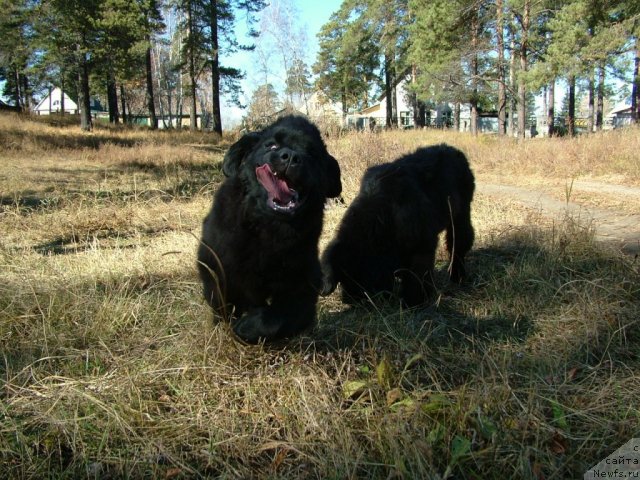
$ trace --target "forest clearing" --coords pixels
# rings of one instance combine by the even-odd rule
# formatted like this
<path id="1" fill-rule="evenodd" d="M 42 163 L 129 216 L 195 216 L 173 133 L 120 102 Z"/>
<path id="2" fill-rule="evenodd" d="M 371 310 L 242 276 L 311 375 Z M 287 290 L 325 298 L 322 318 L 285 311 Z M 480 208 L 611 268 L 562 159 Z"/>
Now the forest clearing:
<path id="1" fill-rule="evenodd" d="M 446 142 L 466 152 L 478 186 L 471 210 L 477 240 L 468 257 L 469 282 L 459 287 L 445 282 L 446 254 L 439 250 L 437 302 L 428 308 L 406 310 L 387 301 L 356 308 L 343 305 L 337 293 L 320 300 L 316 329 L 281 345 L 248 347 L 235 342 L 227 325 L 215 323 L 202 295 L 194 259 L 203 218 L 222 179 L 221 160 L 233 137 L 217 142 L 212 134 L 96 126 L 91 133 L 4 113 L 0 120 L 0 465 L 6 478 L 531 478 L 576 478 L 640 432 L 640 335 L 640 262 L 638 258 L 640 197 L 640 131 L 635 127 L 569 138 L 516 139 L 432 130 L 357 132 L 326 138 L 328 150 L 341 164 L 344 201 L 327 205 L 321 247 L 326 245 L 357 190 L 362 173 L 368 166 L 393 159 L 420 146 Z"/>

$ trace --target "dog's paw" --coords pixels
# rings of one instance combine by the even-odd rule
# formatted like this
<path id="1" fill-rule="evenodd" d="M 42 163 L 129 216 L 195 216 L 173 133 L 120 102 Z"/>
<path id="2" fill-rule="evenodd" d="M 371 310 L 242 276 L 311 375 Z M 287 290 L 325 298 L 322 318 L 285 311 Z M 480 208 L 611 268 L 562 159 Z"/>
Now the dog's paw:
<path id="1" fill-rule="evenodd" d="M 324 297 L 328 296 L 336 290 L 338 282 L 331 276 L 325 275 L 322 280 L 322 286 L 319 294 Z"/>
<path id="2" fill-rule="evenodd" d="M 257 344 L 266 341 L 270 341 L 276 338 L 279 329 L 279 325 L 266 321 L 266 312 L 264 308 L 261 308 L 250 311 L 238 319 L 233 322 L 231 326 L 234 333 L 241 341 L 250 344 Z"/>

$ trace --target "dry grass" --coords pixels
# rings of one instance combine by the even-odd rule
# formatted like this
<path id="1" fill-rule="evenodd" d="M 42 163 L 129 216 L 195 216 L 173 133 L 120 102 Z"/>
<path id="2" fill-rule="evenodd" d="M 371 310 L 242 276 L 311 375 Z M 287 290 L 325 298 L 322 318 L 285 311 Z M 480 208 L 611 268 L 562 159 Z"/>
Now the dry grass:
<path id="1" fill-rule="evenodd" d="M 457 289 L 442 281 L 437 307 L 407 312 L 385 302 L 358 309 L 344 307 L 336 295 L 320 301 L 318 327 L 309 335 L 272 348 L 238 346 L 224 325 L 214 325 L 201 297 L 194 257 L 201 222 L 221 177 L 219 167 L 223 149 L 205 135 L 102 129 L 86 136 L 71 128 L 44 125 L 0 115 L 0 444 L 1 476 L 13 478 L 395 478 L 575 478 L 639 432 L 638 320 L 640 293 L 637 263 L 595 242 L 592 229 L 570 218 L 560 223 L 547 222 L 514 203 L 477 196 L 472 213 L 478 241 L 469 259 L 470 284 Z M 473 138 L 441 132 L 354 134 L 328 140 L 330 150 L 341 162 L 347 203 L 354 195 L 365 165 L 391 159 L 419 145 L 445 141 L 465 150 L 479 179 L 502 177 L 513 182 L 523 174 L 531 183 L 580 175 L 614 178 L 631 185 L 638 183 L 638 130 L 575 139 L 536 140 L 522 144 L 490 137 Z M 337 204 L 327 210 L 324 244 L 345 211 Z"/>

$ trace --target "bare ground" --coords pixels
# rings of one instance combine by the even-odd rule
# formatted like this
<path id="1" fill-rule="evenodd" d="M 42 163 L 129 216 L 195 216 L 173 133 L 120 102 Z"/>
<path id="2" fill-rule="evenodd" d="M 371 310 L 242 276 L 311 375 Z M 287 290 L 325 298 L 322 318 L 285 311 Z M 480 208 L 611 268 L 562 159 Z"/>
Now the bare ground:
<path id="1" fill-rule="evenodd" d="M 477 190 L 479 194 L 502 200 L 514 201 L 529 209 L 538 211 L 545 217 L 552 219 L 560 218 L 568 213 L 584 221 L 591 222 L 595 228 L 597 240 L 610 243 L 625 253 L 632 255 L 640 255 L 640 215 L 636 206 L 640 200 L 640 188 L 589 180 L 572 181 L 570 185 L 526 185 L 526 187 L 477 181 Z"/>

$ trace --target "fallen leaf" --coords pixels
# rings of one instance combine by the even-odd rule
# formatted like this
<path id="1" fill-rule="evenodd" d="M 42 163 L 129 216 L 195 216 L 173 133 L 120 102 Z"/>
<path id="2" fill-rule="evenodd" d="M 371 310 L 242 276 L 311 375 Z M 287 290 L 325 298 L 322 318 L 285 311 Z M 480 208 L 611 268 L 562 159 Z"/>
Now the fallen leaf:
<path id="1" fill-rule="evenodd" d="M 567 371 L 566 376 L 565 378 L 566 382 L 570 382 L 574 380 L 578 372 L 578 368 L 576 367 L 574 367 Z"/>
<path id="2" fill-rule="evenodd" d="M 348 381 L 343 383 L 342 388 L 342 394 L 345 399 L 351 399 L 355 397 L 358 397 L 363 394 L 367 387 L 367 382 L 360 380 L 355 380 L 353 381 Z"/>
<path id="3" fill-rule="evenodd" d="M 286 448 L 282 448 L 276 454 L 271 466 L 273 470 L 277 470 L 287 455 L 289 450 Z"/>
<path id="4" fill-rule="evenodd" d="M 560 433 L 556 432 L 553 436 L 550 443 L 550 447 L 552 452 L 558 455 L 565 454 L 568 449 L 568 443 L 567 439 L 563 437 Z"/>
<path id="5" fill-rule="evenodd" d="M 179 468 L 175 467 L 167 470 L 165 474 L 165 479 L 171 479 L 175 478 L 181 474 L 182 472 L 183 471 Z"/>
<path id="6" fill-rule="evenodd" d="M 382 360 L 378 364 L 376 368 L 377 379 L 380 386 L 385 389 L 389 389 L 393 383 L 393 379 L 394 375 L 392 366 L 386 356 L 383 356 Z"/>
<path id="7" fill-rule="evenodd" d="M 403 395 L 402 390 L 398 388 L 394 388 L 390 390 L 389 390 L 386 395 L 387 406 L 391 406 L 396 403 L 403 399 Z"/>
<path id="8" fill-rule="evenodd" d="M 408 397 L 407 397 L 391 405 L 390 408 L 395 411 L 401 408 L 411 408 L 415 406 L 415 402 L 412 398 Z"/>
<path id="9" fill-rule="evenodd" d="M 421 405 L 421 409 L 426 413 L 431 413 L 439 411 L 444 409 L 452 405 L 452 402 L 446 396 L 436 394 L 429 397 L 429 402 Z"/>

